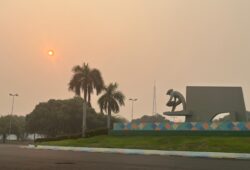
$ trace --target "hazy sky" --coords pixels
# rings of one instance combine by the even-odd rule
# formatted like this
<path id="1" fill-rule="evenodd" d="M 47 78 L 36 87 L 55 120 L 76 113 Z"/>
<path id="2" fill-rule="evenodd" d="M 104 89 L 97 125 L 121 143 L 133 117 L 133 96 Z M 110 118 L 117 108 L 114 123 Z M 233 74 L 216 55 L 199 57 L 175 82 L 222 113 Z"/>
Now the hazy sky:
<path id="1" fill-rule="evenodd" d="M 17 92 L 20 96 L 16 101 L 14 113 L 22 115 L 30 113 L 39 102 L 43 102 L 52 98 L 57 99 L 65 99 L 75 96 L 68 89 L 67 85 L 72 75 L 71 68 L 75 65 L 87 62 L 94 68 L 98 68 L 102 73 L 105 83 L 118 82 L 120 88 L 128 98 L 137 96 L 138 100 L 135 105 L 135 117 L 152 113 L 153 83 L 156 79 L 157 93 L 157 110 L 160 114 L 168 109 L 165 105 L 168 98 L 165 94 L 170 87 L 185 93 L 186 85 L 215 85 L 242 86 L 247 108 L 250 109 L 250 80 L 249 76 L 250 60 L 250 0 L 244 0 L 102 0 L 9 0 L 0 0 L 0 75 L 1 79 L 0 90 L 0 115 L 9 114 L 10 110 L 11 98 L 8 96 L 9 92 Z M 122 108 L 120 114 L 127 118 L 131 116 L 131 103 L 126 99 L 126 106 Z M 55 51 L 55 58 L 48 57 L 47 52 L 50 48 Z M 96 104 L 96 96 L 92 102 L 97 111 L 99 110 Z"/>

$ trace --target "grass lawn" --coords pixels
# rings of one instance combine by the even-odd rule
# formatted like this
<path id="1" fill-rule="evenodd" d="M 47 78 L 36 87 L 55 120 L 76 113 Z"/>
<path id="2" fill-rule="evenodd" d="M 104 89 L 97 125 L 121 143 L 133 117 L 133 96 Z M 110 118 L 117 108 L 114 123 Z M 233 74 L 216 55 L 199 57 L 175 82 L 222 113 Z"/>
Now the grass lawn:
<path id="1" fill-rule="evenodd" d="M 246 153 L 250 153 L 250 137 L 233 137 L 207 136 L 209 137 L 203 136 L 97 136 L 93 137 L 84 139 L 84 138 L 68 140 L 54 141 L 38 143 L 40 145 L 63 146 L 86 147 L 92 147 L 115 148 L 124 148 L 145 149 L 165 150 L 192 151 L 200 151 L 221 152 L 225 152 Z"/>

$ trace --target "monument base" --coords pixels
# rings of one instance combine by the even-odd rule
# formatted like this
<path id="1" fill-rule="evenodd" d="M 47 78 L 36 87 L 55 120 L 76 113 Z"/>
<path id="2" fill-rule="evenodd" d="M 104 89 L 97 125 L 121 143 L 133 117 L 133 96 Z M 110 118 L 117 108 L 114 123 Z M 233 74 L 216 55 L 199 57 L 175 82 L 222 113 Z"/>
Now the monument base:
<path id="1" fill-rule="evenodd" d="M 250 131 L 250 122 L 185 122 L 181 123 L 171 122 L 164 122 L 148 123 L 136 121 L 137 122 L 129 123 L 114 123 L 114 127 L 113 131 Z"/>
<path id="2" fill-rule="evenodd" d="M 191 114 L 185 111 L 177 111 L 173 112 L 166 112 L 162 113 L 165 115 L 172 116 L 191 116 Z"/>

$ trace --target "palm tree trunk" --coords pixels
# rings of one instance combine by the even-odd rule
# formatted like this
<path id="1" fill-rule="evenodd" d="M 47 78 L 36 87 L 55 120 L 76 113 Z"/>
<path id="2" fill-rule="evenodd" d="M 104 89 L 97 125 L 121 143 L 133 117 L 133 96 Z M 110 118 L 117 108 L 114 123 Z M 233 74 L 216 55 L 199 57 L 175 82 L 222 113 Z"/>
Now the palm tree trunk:
<path id="1" fill-rule="evenodd" d="M 86 136 L 86 128 L 87 128 L 86 124 L 87 110 L 87 106 L 86 102 L 83 102 L 83 109 L 82 124 L 82 137 L 85 138 Z"/>
<path id="2" fill-rule="evenodd" d="M 91 108 L 91 94 L 92 93 L 88 92 L 88 104 Z"/>
<path id="3" fill-rule="evenodd" d="M 84 89 L 84 102 L 87 102 L 87 89 Z"/>
<path id="4" fill-rule="evenodd" d="M 108 108 L 108 112 L 107 123 L 108 133 L 110 133 L 111 129 L 111 110 L 109 106 Z"/>

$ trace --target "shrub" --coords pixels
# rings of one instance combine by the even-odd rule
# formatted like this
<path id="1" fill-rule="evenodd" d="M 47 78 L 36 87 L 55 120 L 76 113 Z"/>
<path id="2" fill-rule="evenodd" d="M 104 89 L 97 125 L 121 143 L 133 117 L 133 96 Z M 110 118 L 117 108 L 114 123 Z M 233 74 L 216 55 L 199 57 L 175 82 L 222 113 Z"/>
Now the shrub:
<path id="1" fill-rule="evenodd" d="M 35 142 L 41 142 L 56 141 L 70 139 L 77 139 L 82 137 L 82 135 L 80 134 L 72 134 L 74 135 L 70 134 L 72 135 L 66 135 L 54 137 L 44 138 L 40 138 L 35 140 Z M 106 128 L 96 128 L 98 129 L 87 130 L 86 133 L 86 137 L 91 137 L 101 135 L 107 135 L 108 133 L 108 129 Z"/>

